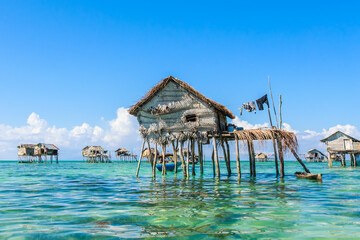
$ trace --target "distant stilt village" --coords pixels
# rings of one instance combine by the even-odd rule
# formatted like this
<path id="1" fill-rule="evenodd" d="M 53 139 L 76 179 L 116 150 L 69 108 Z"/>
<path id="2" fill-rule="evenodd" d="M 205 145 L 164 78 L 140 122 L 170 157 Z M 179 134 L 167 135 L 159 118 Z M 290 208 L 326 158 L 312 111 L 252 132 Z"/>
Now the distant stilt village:
<path id="1" fill-rule="evenodd" d="M 230 141 L 235 147 L 236 174 L 241 178 L 240 145 L 247 149 L 249 162 L 250 176 L 256 176 L 256 162 L 274 161 L 274 172 L 277 176 L 284 177 L 285 173 L 284 156 L 285 151 L 290 151 L 306 173 L 310 174 L 309 170 L 305 165 L 301 158 L 308 162 L 328 162 L 328 166 L 332 167 L 334 161 L 340 161 L 342 166 L 346 166 L 345 158 L 347 154 L 350 158 L 350 166 L 358 166 L 360 159 L 360 141 L 339 131 L 320 141 L 326 144 L 327 155 L 316 149 L 311 149 L 305 154 L 297 154 L 298 142 L 295 134 L 281 128 L 282 123 L 281 110 L 281 98 L 280 96 L 279 121 L 276 115 L 274 103 L 273 103 L 275 118 L 277 124 L 273 124 L 268 100 L 266 95 L 256 101 L 260 110 L 264 110 L 263 104 L 269 114 L 270 128 L 254 129 L 244 129 L 240 126 L 236 126 L 227 122 L 227 118 L 234 119 L 233 113 L 224 106 L 206 97 L 181 80 L 171 76 L 164 79 L 149 91 L 146 96 L 129 109 L 129 113 L 137 118 L 140 126 L 139 130 L 143 139 L 139 158 L 126 148 L 118 148 L 115 152 L 115 158 L 120 162 L 138 162 L 136 177 L 140 171 L 142 160 L 147 159 L 151 164 L 152 175 L 155 179 L 157 168 L 163 176 L 169 171 L 177 172 L 181 170 L 186 178 L 196 174 L 196 164 L 198 164 L 200 173 L 203 174 L 205 157 L 203 147 L 210 144 L 212 151 L 211 157 L 212 167 L 212 173 L 214 177 L 220 177 L 220 167 L 222 159 L 227 175 L 231 175 L 233 170 L 230 158 Z M 18 149 L 18 163 L 24 163 L 58 163 L 60 149 L 53 144 L 37 143 L 39 144 L 19 144 Z M 82 149 L 83 161 L 87 163 L 112 163 L 111 152 L 100 146 L 87 146 Z M 273 149 L 273 153 L 255 153 L 254 142 L 262 143 L 269 142 Z M 255 106 L 254 101 L 243 105 L 244 109 L 251 112 Z M 270 86 L 270 92 L 272 101 L 272 95 Z M 168 153 L 169 148 L 172 153 Z"/>

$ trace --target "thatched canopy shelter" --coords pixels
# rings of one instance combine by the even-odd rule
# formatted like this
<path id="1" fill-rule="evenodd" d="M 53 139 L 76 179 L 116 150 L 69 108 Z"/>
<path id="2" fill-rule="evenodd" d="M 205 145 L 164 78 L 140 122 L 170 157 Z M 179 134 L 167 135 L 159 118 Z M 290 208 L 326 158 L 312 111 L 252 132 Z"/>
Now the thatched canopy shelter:
<path id="1" fill-rule="evenodd" d="M 142 156 L 146 158 L 149 158 L 150 156 L 150 152 L 148 148 L 145 148 L 143 152 L 142 151 Z M 155 148 L 151 148 L 151 153 L 154 157 L 155 153 Z M 159 151 L 157 150 L 156 150 L 158 155 L 159 155 Z"/>
<path id="2" fill-rule="evenodd" d="M 129 150 L 125 148 L 119 148 L 115 151 L 117 156 L 130 156 L 131 154 Z"/>

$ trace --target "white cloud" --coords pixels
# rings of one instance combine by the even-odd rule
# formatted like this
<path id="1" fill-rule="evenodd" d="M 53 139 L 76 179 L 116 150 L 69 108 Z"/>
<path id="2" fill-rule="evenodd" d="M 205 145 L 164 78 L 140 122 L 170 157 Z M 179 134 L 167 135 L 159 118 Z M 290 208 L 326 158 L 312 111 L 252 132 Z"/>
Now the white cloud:
<path id="1" fill-rule="evenodd" d="M 107 149 L 114 150 L 113 147 L 125 147 L 129 149 L 138 149 L 139 142 L 138 124 L 135 118 L 128 114 L 127 109 L 122 107 L 117 110 L 117 115 L 115 119 L 106 122 L 104 127 L 96 126 L 90 126 L 87 122 L 69 129 L 52 126 L 44 119 L 35 113 L 31 113 L 27 120 L 27 124 L 20 127 L 13 127 L 8 125 L 0 124 L 0 159 L 16 159 L 17 153 L 16 146 L 22 143 L 37 143 L 42 142 L 56 144 L 60 149 L 60 154 L 63 159 L 79 159 L 81 156 L 80 152 L 82 147 L 86 145 L 100 145 Z"/>
<path id="2" fill-rule="evenodd" d="M 232 120 L 232 123 L 239 127 L 243 127 L 245 129 L 253 129 L 264 128 L 268 128 L 271 126 L 267 123 L 259 124 L 254 124 L 254 125 L 249 123 L 249 122 L 242 120 L 238 117 L 236 115 L 235 119 Z"/>

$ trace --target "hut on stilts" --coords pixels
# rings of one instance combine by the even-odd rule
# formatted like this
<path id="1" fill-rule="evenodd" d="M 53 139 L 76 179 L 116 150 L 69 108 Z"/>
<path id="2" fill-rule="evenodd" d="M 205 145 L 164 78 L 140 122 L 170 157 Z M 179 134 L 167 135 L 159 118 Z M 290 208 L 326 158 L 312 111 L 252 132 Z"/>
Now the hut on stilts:
<path id="1" fill-rule="evenodd" d="M 89 163 L 110 163 L 111 161 L 111 156 L 109 151 L 108 150 L 104 150 L 101 146 L 87 146 L 82 149 L 82 151 L 83 161 Z"/>
<path id="2" fill-rule="evenodd" d="M 119 148 L 115 151 L 117 159 L 120 161 L 131 161 L 129 162 L 137 161 L 137 155 L 132 154 L 128 149 L 124 148 Z"/>
<path id="3" fill-rule="evenodd" d="M 40 143 L 36 145 L 34 144 L 22 144 L 18 146 L 18 162 L 21 163 L 47 163 L 48 159 L 52 163 L 54 159 L 58 164 L 58 154 L 59 148 L 52 144 L 51 144 Z"/>
<path id="4" fill-rule="evenodd" d="M 341 156 L 341 164 L 344 168 L 346 165 L 345 159 L 346 155 L 350 155 L 350 166 L 358 166 L 360 162 L 360 140 L 354 138 L 340 131 L 338 131 L 320 141 L 327 145 L 328 159 L 328 167 L 332 167 L 333 163 L 336 159 L 336 156 L 339 155 Z"/>
<path id="5" fill-rule="evenodd" d="M 227 130 L 227 118 L 234 119 L 234 115 L 224 106 L 211 100 L 200 93 L 184 82 L 171 76 L 164 79 L 149 91 L 144 98 L 134 105 L 129 110 L 130 114 L 136 116 L 140 126 L 139 130 L 143 139 L 141 150 L 143 152 L 145 144 L 149 150 L 152 143 L 155 149 L 161 148 L 161 154 L 165 160 L 166 148 L 170 147 L 175 154 L 178 152 L 184 176 L 188 178 L 190 175 L 195 175 L 195 154 L 196 149 L 199 157 L 200 173 L 203 174 L 203 167 L 204 163 L 203 152 L 203 145 L 208 144 L 211 139 L 213 146 L 213 150 L 212 159 L 214 176 L 220 177 L 220 164 L 218 154 L 218 146 L 221 146 L 228 175 L 232 173 L 230 158 L 230 154 L 229 141 L 235 141 L 237 172 L 238 176 L 241 176 L 240 158 L 239 149 L 239 143 L 246 145 L 249 153 L 250 171 L 250 176 L 256 176 L 254 141 L 262 141 L 269 140 L 276 141 L 278 150 L 280 170 L 280 176 L 284 178 L 284 151 L 289 149 L 304 168 L 307 173 L 309 171 L 296 153 L 297 149 L 297 139 L 294 133 L 278 129 L 260 129 L 244 130 L 229 132 Z M 156 150 L 154 156 L 151 155 L 152 175 L 156 176 L 155 167 L 159 157 Z M 175 174 L 177 171 L 177 161 L 178 155 L 174 154 L 175 170 Z M 142 154 L 136 172 L 138 177 L 141 164 Z M 279 175 L 278 166 L 278 161 L 275 161 L 276 171 Z M 165 164 L 162 168 L 162 175 L 166 174 Z M 184 157 L 183 150 L 184 146 L 188 153 Z M 192 158 L 192 167 L 190 172 L 190 158 Z"/>

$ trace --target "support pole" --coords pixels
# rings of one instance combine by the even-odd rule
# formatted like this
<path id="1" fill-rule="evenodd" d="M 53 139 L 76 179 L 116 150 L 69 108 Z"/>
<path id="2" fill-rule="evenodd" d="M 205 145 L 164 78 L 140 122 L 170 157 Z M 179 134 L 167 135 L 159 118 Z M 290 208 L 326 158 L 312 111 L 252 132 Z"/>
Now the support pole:
<path id="1" fill-rule="evenodd" d="M 280 171 L 280 176 L 282 179 L 285 175 L 284 170 L 284 163 L 283 152 L 281 140 L 279 140 L 278 138 L 276 139 L 277 141 L 279 155 Z"/>
<path id="2" fill-rule="evenodd" d="M 279 176 L 279 172 L 278 159 L 277 150 L 275 141 L 274 136 L 272 139 L 274 151 L 274 156 L 275 166 L 276 172 L 276 176 Z"/>
<path id="3" fill-rule="evenodd" d="M 162 144 L 162 154 L 163 158 L 162 167 L 162 175 L 166 175 L 167 174 L 166 169 L 165 157 L 166 149 L 166 145 L 164 144 Z"/>
<path id="4" fill-rule="evenodd" d="M 154 161 L 152 166 L 153 170 L 152 172 L 154 180 L 156 177 L 156 167 L 158 155 L 157 152 L 158 152 L 157 149 L 157 143 L 155 143 L 154 151 L 155 149 L 154 157 Z M 149 152 L 152 156 L 151 149 L 151 147 Z"/>
<path id="5" fill-rule="evenodd" d="M 180 148 L 179 153 L 182 165 L 183 173 L 185 178 L 187 176 L 186 167 L 185 160 L 184 162 L 183 149 L 183 143 L 185 142 L 181 141 L 180 142 Z"/>
<path id="6" fill-rule="evenodd" d="M 229 171 L 229 175 L 231 175 L 232 171 L 231 173 L 231 165 L 230 150 L 229 144 L 226 138 L 225 140 L 225 144 L 227 151 L 227 159 Z"/>
<path id="7" fill-rule="evenodd" d="M 136 176 L 137 178 L 139 173 L 140 167 L 140 166 L 142 158 L 142 154 L 144 149 L 145 139 L 144 139 L 142 144 L 141 151 L 141 156 L 139 160 L 137 168 Z"/>
<path id="8" fill-rule="evenodd" d="M 279 129 L 283 128 L 282 127 L 282 116 L 281 111 L 282 101 L 282 97 L 280 93 L 279 100 L 279 119 L 280 123 L 279 124 Z"/>
<path id="9" fill-rule="evenodd" d="M 189 156 L 190 158 L 189 153 L 190 149 L 189 151 L 190 145 L 189 147 L 190 143 L 190 138 L 188 138 L 187 141 L 187 154 L 186 169 L 186 173 L 187 173 L 186 177 L 189 178 Z"/>
<path id="10" fill-rule="evenodd" d="M 331 153 L 328 152 L 328 167 L 332 167 L 333 163 L 332 162 Z"/>
<path id="11" fill-rule="evenodd" d="M 216 170 L 216 174 L 219 179 L 220 176 L 220 171 L 218 157 L 218 153 L 217 149 L 216 140 L 214 136 L 212 137 L 214 152 L 214 157 Z"/>
<path id="12" fill-rule="evenodd" d="M 354 167 L 357 167 L 358 163 L 357 165 L 356 156 L 357 155 L 353 154 L 354 162 Z"/>
<path id="13" fill-rule="evenodd" d="M 203 160 L 202 145 L 200 140 L 199 142 L 199 138 L 197 142 L 198 144 L 198 153 L 200 165 L 200 174 L 203 174 Z"/>
<path id="14" fill-rule="evenodd" d="M 224 159 L 226 166 L 228 174 L 229 177 L 231 174 L 231 169 L 229 167 L 227 155 L 227 153 L 225 149 L 224 142 L 221 136 L 220 138 L 221 144 L 223 151 Z"/>
<path id="15" fill-rule="evenodd" d="M 252 160 L 253 176 L 256 177 L 256 168 L 255 155 L 254 144 L 252 140 L 251 143 L 251 154 Z"/>
<path id="16" fill-rule="evenodd" d="M 238 139 L 235 133 L 235 146 L 236 156 L 237 168 L 238 178 L 241 178 L 241 172 L 240 159 L 239 148 Z"/>
<path id="17" fill-rule="evenodd" d="M 271 89 L 270 76 L 268 76 L 269 88 L 272 101 L 272 102 L 274 113 L 276 119 L 277 125 L 278 128 L 279 126 L 277 116 L 274 102 L 272 93 Z"/>
<path id="18" fill-rule="evenodd" d="M 151 152 L 150 144 L 149 140 L 147 140 L 147 144 L 149 152 L 149 157 L 148 158 L 151 164 L 152 169 L 154 169 L 153 166 L 153 158 Z M 141 154 L 143 154 L 142 152 Z"/>
<path id="19" fill-rule="evenodd" d="M 195 139 L 192 139 L 191 142 L 191 151 L 192 167 L 192 176 L 195 176 Z"/>
<path id="20" fill-rule="evenodd" d="M 212 164 L 213 168 L 213 175 L 215 178 L 215 167 L 214 154 L 214 149 L 212 152 L 212 162 L 213 166 Z"/>
<path id="21" fill-rule="evenodd" d="M 177 152 L 175 146 L 174 140 L 171 141 L 173 150 L 173 155 L 175 167 L 175 175 L 177 172 L 177 163 L 178 159 Z"/>
<path id="22" fill-rule="evenodd" d="M 341 154 L 341 163 L 344 168 L 346 165 L 345 158 L 345 154 Z"/>
<path id="23" fill-rule="evenodd" d="M 248 149 L 249 161 L 249 165 L 250 175 L 252 178 L 253 174 L 252 161 L 251 145 L 249 139 L 247 142 Z"/>

